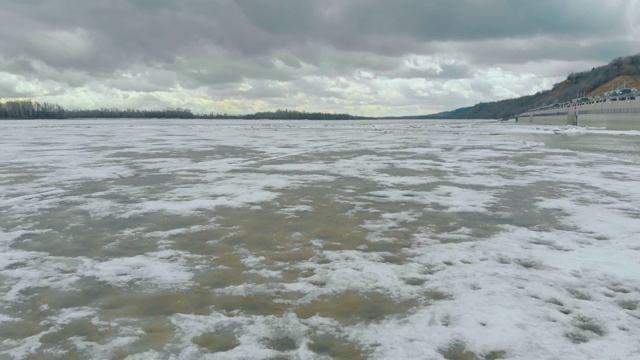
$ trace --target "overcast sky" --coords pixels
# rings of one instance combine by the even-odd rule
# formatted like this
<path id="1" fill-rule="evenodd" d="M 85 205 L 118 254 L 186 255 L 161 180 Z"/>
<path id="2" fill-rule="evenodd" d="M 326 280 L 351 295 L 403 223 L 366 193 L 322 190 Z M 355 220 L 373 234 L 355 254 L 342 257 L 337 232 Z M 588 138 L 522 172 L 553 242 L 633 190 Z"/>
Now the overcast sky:
<path id="1" fill-rule="evenodd" d="M 372 116 L 425 114 L 533 93 L 547 88 L 574 72 L 605 64 L 616 57 L 640 53 L 640 0 L 239 0 L 0 0 L 0 99 L 27 98 L 57 103 L 69 108 L 121 107 L 126 108 L 188 107 L 196 112 L 245 113 L 283 108 L 311 111 L 345 112 Z"/>

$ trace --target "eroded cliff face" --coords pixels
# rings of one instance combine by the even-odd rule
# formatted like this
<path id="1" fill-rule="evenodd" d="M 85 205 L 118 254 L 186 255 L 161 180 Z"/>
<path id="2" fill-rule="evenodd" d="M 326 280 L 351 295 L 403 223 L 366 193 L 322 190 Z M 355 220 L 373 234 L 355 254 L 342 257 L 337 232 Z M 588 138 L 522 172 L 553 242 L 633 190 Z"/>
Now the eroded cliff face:
<path id="1" fill-rule="evenodd" d="M 631 56 L 616 58 L 606 65 L 586 71 L 569 74 L 565 80 L 556 84 L 549 90 L 518 98 L 486 103 L 480 103 L 467 108 L 462 108 L 429 116 L 428 118 L 479 119 L 491 119 L 511 117 L 515 114 L 523 113 L 530 109 L 561 102 L 565 102 L 583 95 L 592 96 L 602 95 L 606 91 L 624 86 L 640 88 L 640 54 Z"/>

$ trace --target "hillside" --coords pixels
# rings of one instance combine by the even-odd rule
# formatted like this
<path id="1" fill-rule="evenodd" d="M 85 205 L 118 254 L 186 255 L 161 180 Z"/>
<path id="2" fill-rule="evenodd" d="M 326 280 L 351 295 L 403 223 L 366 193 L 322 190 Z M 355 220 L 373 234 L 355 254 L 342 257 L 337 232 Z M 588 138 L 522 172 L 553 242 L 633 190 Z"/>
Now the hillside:
<path id="1" fill-rule="evenodd" d="M 588 71 L 570 74 L 567 79 L 554 85 L 552 89 L 521 97 L 493 102 L 481 103 L 475 105 L 441 113 L 416 117 L 428 119 L 494 119 L 509 118 L 533 108 L 560 102 L 564 102 L 578 97 L 585 93 L 589 96 L 601 95 L 605 92 L 622 85 L 626 82 L 627 87 L 633 87 L 640 88 L 640 54 L 631 56 L 616 58 L 606 65 L 594 68 Z"/>
<path id="2" fill-rule="evenodd" d="M 603 85 L 588 93 L 587 96 L 591 97 L 598 96 L 602 96 L 606 92 L 616 88 L 625 86 L 631 88 L 635 88 L 640 89 L 640 75 L 623 75 L 615 78 Z"/>

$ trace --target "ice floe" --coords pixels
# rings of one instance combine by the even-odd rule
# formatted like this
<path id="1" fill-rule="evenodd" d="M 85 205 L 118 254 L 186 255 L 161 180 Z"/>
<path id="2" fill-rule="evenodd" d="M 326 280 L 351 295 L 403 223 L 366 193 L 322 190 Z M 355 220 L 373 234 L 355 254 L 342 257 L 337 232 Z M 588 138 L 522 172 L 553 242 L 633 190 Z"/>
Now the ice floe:
<path id="1" fill-rule="evenodd" d="M 636 132 L 489 122 L 383 121 L 171 121 L 93 120 L 89 121 L 2 121 L 0 134 L 0 358 L 58 357 L 147 359 L 330 358 L 415 359 L 630 359 L 640 353 L 640 158 Z"/>

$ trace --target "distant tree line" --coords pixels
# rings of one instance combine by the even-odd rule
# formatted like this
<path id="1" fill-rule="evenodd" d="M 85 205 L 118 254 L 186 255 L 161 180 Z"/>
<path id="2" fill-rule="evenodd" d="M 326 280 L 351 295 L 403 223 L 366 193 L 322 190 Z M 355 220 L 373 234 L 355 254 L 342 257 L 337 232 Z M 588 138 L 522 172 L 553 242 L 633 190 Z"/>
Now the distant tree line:
<path id="1" fill-rule="evenodd" d="M 59 119 L 64 118 L 68 115 L 65 109 L 58 105 L 47 103 L 41 103 L 30 100 L 20 100 L 14 101 L 0 102 L 0 118 L 19 119 Z"/>
<path id="2" fill-rule="evenodd" d="M 203 119 L 260 119 L 283 120 L 338 120 L 361 119 L 373 119 L 369 117 L 356 116 L 345 113 L 340 114 L 320 112 L 310 112 L 291 110 L 280 110 L 265 112 L 259 112 L 251 114 L 239 115 L 230 115 L 225 113 L 221 114 L 220 113 L 200 114 L 195 115 L 196 118 Z"/>
<path id="3" fill-rule="evenodd" d="M 192 119 L 196 117 L 191 111 L 190 109 L 182 108 L 169 108 L 161 110 L 150 110 L 128 109 L 123 110 L 116 108 L 100 108 L 102 109 L 80 110 L 67 110 L 67 118 L 126 118 L 139 119 L 160 118 L 183 119 Z"/>
<path id="4" fill-rule="evenodd" d="M 272 119 L 295 120 L 302 120 L 306 119 L 311 120 L 338 120 L 359 119 L 363 118 L 344 113 L 345 114 L 337 114 L 317 112 L 309 112 L 290 110 L 282 110 L 281 109 L 271 112 L 258 112 L 254 114 L 244 116 L 245 119 Z"/>
<path id="5" fill-rule="evenodd" d="M 179 108 L 169 108 L 162 110 L 147 110 L 129 109 L 123 110 L 115 108 L 105 108 L 85 110 L 66 110 L 60 105 L 48 103 L 41 103 L 31 100 L 14 100 L 12 101 L 0 102 L 0 119 L 59 119 L 82 118 L 170 118 L 189 119 L 197 117 L 189 109 Z"/>
<path id="6" fill-rule="evenodd" d="M 169 119 L 276 119 L 290 120 L 294 119 L 325 120 L 360 119 L 365 117 L 358 117 L 347 114 L 339 114 L 316 112 L 308 112 L 292 110 L 280 110 L 269 112 L 260 112 L 252 114 L 242 115 L 216 114 L 194 114 L 190 109 L 182 108 L 169 108 L 161 110 L 150 110 L 106 108 L 83 110 L 66 110 L 59 105 L 47 103 L 41 103 L 31 100 L 16 100 L 12 101 L 0 102 L 0 119 L 63 119 L 86 118 L 115 118 L 148 119 L 154 118 Z"/>

